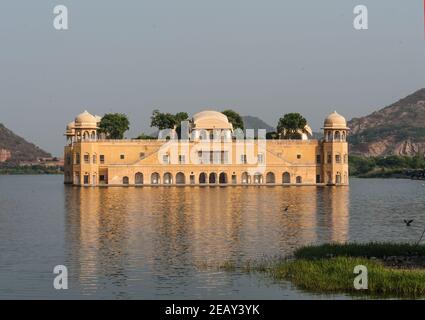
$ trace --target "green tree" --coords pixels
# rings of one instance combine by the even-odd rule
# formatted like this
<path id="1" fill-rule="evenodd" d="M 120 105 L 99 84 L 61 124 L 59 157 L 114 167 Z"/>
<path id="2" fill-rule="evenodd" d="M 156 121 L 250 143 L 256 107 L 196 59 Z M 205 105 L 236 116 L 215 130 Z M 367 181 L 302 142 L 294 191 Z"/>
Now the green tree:
<path id="1" fill-rule="evenodd" d="M 389 156 L 378 158 L 376 160 L 376 165 L 380 167 L 389 168 L 406 168 L 410 166 L 408 163 L 409 159 L 408 157 L 404 157 L 395 155 L 391 155 Z"/>
<path id="2" fill-rule="evenodd" d="M 277 132 L 267 132 L 266 135 L 266 139 L 269 140 L 277 139 L 278 137 L 278 136 Z"/>
<path id="3" fill-rule="evenodd" d="M 425 167 L 425 158 L 422 156 L 416 155 L 411 158 L 411 167 L 417 169 L 424 169 Z"/>
<path id="4" fill-rule="evenodd" d="M 300 138 L 300 136 L 298 132 L 299 130 L 304 131 L 307 124 L 306 120 L 301 114 L 297 113 L 288 113 L 279 119 L 277 127 L 277 132 L 281 134 L 284 138 Z"/>
<path id="5" fill-rule="evenodd" d="M 181 122 L 188 119 L 188 114 L 185 112 L 180 112 L 174 115 L 170 113 L 163 113 L 158 110 L 154 110 L 151 117 L 151 127 L 155 127 L 159 129 L 160 130 L 169 129 L 173 129 L 179 126 Z"/>
<path id="6" fill-rule="evenodd" d="M 175 121 L 177 126 L 180 126 L 182 121 L 188 120 L 189 117 L 187 113 L 185 112 L 179 112 L 174 115 Z"/>
<path id="7" fill-rule="evenodd" d="M 175 120 L 173 115 L 169 113 L 162 113 L 158 110 L 154 110 L 151 117 L 151 127 L 155 127 L 159 129 L 160 130 L 169 129 L 173 129 L 175 124 Z"/>
<path id="8" fill-rule="evenodd" d="M 111 113 L 109 114 L 105 114 L 101 120 L 99 126 L 99 132 L 106 134 L 107 139 L 123 139 L 125 133 L 129 128 L 130 123 L 126 115 L 121 113 Z"/>
<path id="9" fill-rule="evenodd" d="M 180 140 L 181 137 L 181 122 L 187 120 L 188 120 L 189 117 L 187 113 L 185 112 L 180 112 L 174 115 L 176 124 L 176 129 L 177 135 Z"/>
<path id="10" fill-rule="evenodd" d="M 144 133 L 142 133 L 135 139 L 144 140 L 155 139 L 155 138 L 151 136 Z"/>
<path id="11" fill-rule="evenodd" d="M 230 123 L 232 123 L 234 129 L 240 128 L 240 129 L 244 130 L 244 125 L 242 117 L 238 113 L 233 110 L 229 109 L 228 109 L 221 112 L 225 115 L 226 115 Z"/>
<path id="12" fill-rule="evenodd" d="M 162 113 L 158 110 L 154 110 L 151 117 L 151 127 L 155 127 L 160 130 L 169 129 L 175 129 L 179 138 L 181 137 L 181 122 L 187 120 L 189 117 L 186 112 L 179 112 L 175 114 L 167 113 Z"/>
<path id="13" fill-rule="evenodd" d="M 369 172 L 374 170 L 376 167 L 376 162 L 375 158 L 371 157 L 367 157 L 354 155 L 350 155 L 349 158 L 349 174 L 354 176 L 359 175 L 365 174 Z"/>

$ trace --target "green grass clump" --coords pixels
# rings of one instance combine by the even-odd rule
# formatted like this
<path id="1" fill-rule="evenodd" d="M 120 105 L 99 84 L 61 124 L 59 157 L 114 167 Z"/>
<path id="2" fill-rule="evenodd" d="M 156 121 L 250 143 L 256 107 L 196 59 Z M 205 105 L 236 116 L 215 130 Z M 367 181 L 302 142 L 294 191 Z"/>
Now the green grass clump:
<path id="1" fill-rule="evenodd" d="M 270 275 L 274 279 L 291 281 L 296 287 L 315 293 L 344 293 L 354 295 L 366 295 L 374 297 L 390 297 L 413 298 L 425 297 L 425 269 L 419 267 L 406 269 L 402 264 L 395 268 L 384 265 L 385 257 L 392 257 L 403 258 L 414 257 L 413 259 L 425 259 L 425 245 L 417 245 L 406 243 L 383 243 L 373 242 L 371 243 L 348 243 L 342 244 L 334 243 L 301 247 L 295 251 L 292 258 L 250 262 L 244 270 L 246 272 L 258 272 Z M 356 290 L 354 286 L 354 280 L 357 275 L 353 273 L 356 265 L 363 265 L 367 267 L 368 273 L 368 290 Z"/>
<path id="2" fill-rule="evenodd" d="M 391 256 L 398 256 L 403 257 L 414 256 L 425 257 L 425 245 L 418 245 L 406 243 L 383 243 L 374 242 L 370 243 L 366 243 L 362 244 L 358 243 L 350 243 L 342 244 L 334 243 L 315 246 L 305 246 L 298 249 L 294 252 L 294 257 L 297 259 L 319 259 L 337 257 L 357 257 L 372 258 L 370 257 L 381 258 Z"/>
<path id="3" fill-rule="evenodd" d="M 316 293 L 336 293 L 367 294 L 373 296 L 420 297 L 425 296 L 425 270 L 404 270 L 387 268 L 380 261 L 369 260 L 365 258 L 347 257 L 338 257 L 334 258 L 313 260 L 303 260 L 283 261 L 274 265 L 270 266 L 268 270 L 274 278 L 279 279 L 289 280 L 298 287 Z M 368 271 L 368 289 L 359 291 L 354 288 L 353 282 L 356 275 L 353 272 L 355 265 L 363 265 L 367 267 Z"/>

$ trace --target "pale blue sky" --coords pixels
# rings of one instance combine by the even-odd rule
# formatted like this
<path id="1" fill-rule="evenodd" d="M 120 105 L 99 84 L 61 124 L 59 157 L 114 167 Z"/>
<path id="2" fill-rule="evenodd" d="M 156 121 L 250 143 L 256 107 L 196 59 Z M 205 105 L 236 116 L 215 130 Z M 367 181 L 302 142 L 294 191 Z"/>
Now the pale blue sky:
<path id="1" fill-rule="evenodd" d="M 129 115 L 131 123 L 130 137 L 142 131 L 149 133 L 150 114 L 153 108 L 171 112 L 186 111 L 191 114 L 204 109 L 232 108 L 244 115 L 259 116 L 271 125 L 275 125 L 279 117 L 286 112 L 297 111 L 305 115 L 314 129 L 318 131 L 325 116 L 335 109 L 348 118 L 365 115 L 425 86 L 425 49 L 422 0 L 321 0 L 264 0 L 168 0 L 108 1 L 104 0 L 42 1 L 2 0 L 0 4 L 0 121 L 12 130 L 56 155 L 61 155 L 64 142 L 63 133 L 66 124 L 85 109 L 93 113 L 122 112 Z M 59 4 L 68 5 L 70 30 L 60 32 L 53 29 L 53 7 Z M 363 3 L 369 8 L 369 31 L 353 30 L 353 7 Z"/>

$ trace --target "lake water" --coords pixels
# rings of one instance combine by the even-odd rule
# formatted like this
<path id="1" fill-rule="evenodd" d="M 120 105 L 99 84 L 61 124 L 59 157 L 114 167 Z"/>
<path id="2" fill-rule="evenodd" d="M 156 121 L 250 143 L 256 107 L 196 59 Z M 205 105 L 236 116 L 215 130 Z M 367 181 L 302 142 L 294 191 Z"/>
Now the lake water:
<path id="1" fill-rule="evenodd" d="M 242 266 L 246 261 L 288 255 L 299 245 L 334 241 L 416 241 L 425 226 L 425 188 L 420 181 L 384 179 L 351 179 L 350 187 L 175 187 L 81 188 L 62 185 L 62 176 L 0 176 L 0 298 L 57 299 L 91 298 L 134 299 L 307 299 L 347 298 L 343 296 L 319 296 L 300 291 L 287 282 L 277 282 L 260 275 L 221 271 L 213 266 L 230 261 Z M 53 285 L 53 268 L 57 265 L 66 265 L 69 273 L 69 290 L 54 290 Z M 404 218 L 415 219 L 411 227 L 405 227 Z M 289 205 L 288 212 L 283 211 Z"/>

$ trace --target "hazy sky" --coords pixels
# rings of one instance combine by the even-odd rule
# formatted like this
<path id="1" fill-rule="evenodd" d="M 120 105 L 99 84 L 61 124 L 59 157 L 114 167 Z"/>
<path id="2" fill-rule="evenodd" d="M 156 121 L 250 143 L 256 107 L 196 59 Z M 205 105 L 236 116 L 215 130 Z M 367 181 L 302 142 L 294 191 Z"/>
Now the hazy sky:
<path id="1" fill-rule="evenodd" d="M 131 124 L 130 138 L 143 131 L 149 133 L 150 114 L 154 108 L 171 112 L 185 111 L 191 114 L 201 110 L 233 108 L 242 114 L 257 116 L 274 126 L 281 115 L 291 111 L 302 112 L 315 131 L 320 128 L 324 117 L 335 109 L 348 118 L 365 115 L 425 86 L 425 49 L 422 0 L 289 0 L 161 0 L 109 1 L 105 0 L 39 1 L 1 0 L 0 5 L 0 121 L 15 132 L 56 155 L 61 155 L 64 142 L 63 132 L 67 123 L 84 110 L 101 115 L 107 112 L 122 112 L 128 114 Z M 353 27 L 353 7 L 363 3 L 369 8 L 369 31 L 356 31 Z M 53 6 L 65 4 L 69 10 L 69 31 L 58 31 L 53 28 Z"/>

